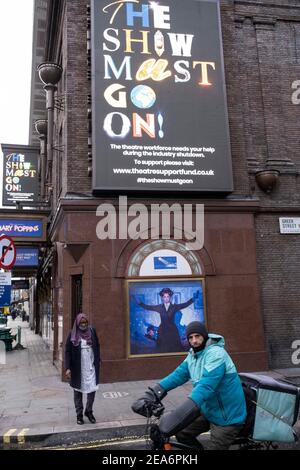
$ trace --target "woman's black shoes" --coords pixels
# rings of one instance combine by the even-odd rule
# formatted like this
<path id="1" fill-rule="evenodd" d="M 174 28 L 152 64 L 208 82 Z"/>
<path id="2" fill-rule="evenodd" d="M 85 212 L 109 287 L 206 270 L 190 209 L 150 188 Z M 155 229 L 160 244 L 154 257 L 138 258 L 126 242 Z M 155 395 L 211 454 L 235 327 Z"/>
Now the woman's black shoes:
<path id="1" fill-rule="evenodd" d="M 85 411 L 85 413 L 84 413 L 87 418 L 88 418 L 91 423 L 95 424 L 96 422 L 96 420 L 92 412 L 89 412 Z"/>
<path id="2" fill-rule="evenodd" d="M 85 411 L 84 414 L 89 420 L 91 423 L 95 424 L 96 422 L 96 420 L 92 412 L 89 412 Z M 80 416 L 77 416 L 77 424 L 82 425 L 84 424 L 83 416 L 82 415 L 78 415 Z"/>

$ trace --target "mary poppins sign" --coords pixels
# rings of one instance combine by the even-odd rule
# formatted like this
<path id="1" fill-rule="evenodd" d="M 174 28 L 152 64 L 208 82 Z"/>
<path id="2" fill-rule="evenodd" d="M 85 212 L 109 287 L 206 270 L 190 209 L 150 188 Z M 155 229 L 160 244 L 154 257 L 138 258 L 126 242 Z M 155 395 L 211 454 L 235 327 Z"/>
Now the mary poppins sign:
<path id="1" fill-rule="evenodd" d="M 38 161 L 39 149 L 35 147 L 14 145 L 1 144 L 3 155 L 3 206 L 13 205 L 17 202 L 33 202 L 38 200 Z"/>
<path id="2" fill-rule="evenodd" d="M 219 5 L 216 0 L 176 0 L 159 2 L 140 0 L 111 1 L 107 0 L 92 0 L 93 130 L 93 190 L 175 191 L 179 190 L 191 192 L 207 191 L 232 192 L 232 173 L 224 80 L 223 57 L 221 39 Z"/>

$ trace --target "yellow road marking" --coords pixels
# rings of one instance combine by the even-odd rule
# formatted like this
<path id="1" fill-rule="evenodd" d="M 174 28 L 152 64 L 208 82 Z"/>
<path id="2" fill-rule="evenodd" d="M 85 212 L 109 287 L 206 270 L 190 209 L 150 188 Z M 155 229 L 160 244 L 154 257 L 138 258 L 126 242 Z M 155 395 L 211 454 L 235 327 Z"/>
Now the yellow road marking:
<path id="1" fill-rule="evenodd" d="M 17 436 L 17 440 L 19 444 L 24 444 L 25 442 L 25 435 L 26 431 L 29 431 L 29 428 L 23 428 L 18 434 Z"/>
<path id="2" fill-rule="evenodd" d="M 144 439 L 140 439 L 136 440 L 132 439 L 134 440 L 127 440 L 123 441 L 111 442 L 108 441 L 104 443 L 94 444 L 89 444 L 85 446 L 79 446 L 71 448 L 66 448 L 63 450 L 80 450 L 84 449 L 97 448 L 107 446 L 111 446 L 121 444 L 126 444 L 142 442 L 146 441 Z"/>
<path id="3" fill-rule="evenodd" d="M 135 439 L 134 437 L 130 439 L 116 439 L 95 441 L 91 441 L 86 443 L 81 443 L 81 445 L 75 444 L 72 446 L 58 446 L 48 447 L 32 448 L 29 450 L 79 450 L 93 448 L 97 448 L 106 446 L 111 445 L 125 444 L 130 443 L 145 442 L 146 435 L 145 438 L 141 438 Z"/>
<path id="4" fill-rule="evenodd" d="M 80 450 L 98 448 L 110 446 L 126 444 L 135 443 L 147 442 L 147 435 L 143 438 L 135 439 L 134 438 L 130 439 L 114 439 L 105 441 L 96 441 L 88 442 L 83 445 L 74 444 L 73 446 L 65 446 L 47 447 L 35 449 L 29 449 L 32 450 L 63 450 L 65 451 Z M 210 432 L 206 432 L 202 434 L 210 434 Z"/>
<path id="5" fill-rule="evenodd" d="M 149 441 L 149 435 L 144 435 L 146 436 L 142 436 L 136 437 L 132 436 L 131 438 L 114 438 L 106 440 L 92 441 L 70 445 L 71 446 L 54 446 L 50 447 L 32 448 L 29 450 L 69 450 L 67 451 L 76 450 L 81 450 L 86 449 L 99 448 L 107 446 L 112 446 L 121 444 L 125 444 L 145 442 Z M 206 431 L 208 432 L 201 433 L 201 435 L 209 435 L 211 431 Z"/>
<path id="6" fill-rule="evenodd" d="M 3 443 L 8 444 L 10 443 L 10 436 L 16 431 L 18 430 L 16 428 L 12 428 L 14 429 L 11 429 L 5 433 L 4 432 L 3 439 Z"/>

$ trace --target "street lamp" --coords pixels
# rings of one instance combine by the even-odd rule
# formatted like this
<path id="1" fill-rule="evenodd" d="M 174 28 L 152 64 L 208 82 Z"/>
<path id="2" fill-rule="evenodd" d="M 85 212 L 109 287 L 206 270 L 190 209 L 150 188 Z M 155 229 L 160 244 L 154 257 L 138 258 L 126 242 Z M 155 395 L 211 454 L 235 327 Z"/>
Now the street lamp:
<path id="1" fill-rule="evenodd" d="M 46 107 L 48 115 L 47 138 L 47 158 L 49 166 L 49 180 L 51 184 L 52 176 L 51 171 L 52 167 L 53 153 L 53 139 L 54 117 L 54 93 L 57 89 L 56 85 L 60 81 L 62 73 L 62 67 L 55 63 L 46 62 L 42 63 L 38 66 L 38 71 L 40 79 L 44 84 L 44 89 L 46 92 Z"/>

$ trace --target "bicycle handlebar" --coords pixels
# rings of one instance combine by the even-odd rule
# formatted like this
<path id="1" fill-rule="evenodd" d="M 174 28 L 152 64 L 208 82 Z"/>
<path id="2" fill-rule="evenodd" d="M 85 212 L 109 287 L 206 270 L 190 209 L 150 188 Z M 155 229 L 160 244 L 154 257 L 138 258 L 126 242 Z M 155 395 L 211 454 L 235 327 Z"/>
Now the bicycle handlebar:
<path id="1" fill-rule="evenodd" d="M 160 418 L 163 413 L 165 409 L 162 403 L 159 399 L 155 401 L 152 401 L 144 397 L 143 397 L 134 402 L 132 406 L 132 410 L 136 413 L 142 416 L 149 418 L 154 415 L 156 418 Z"/>
<path id="2" fill-rule="evenodd" d="M 160 418 L 163 413 L 165 409 L 164 405 L 160 402 L 156 403 L 151 403 L 149 407 L 152 413 L 152 415 L 158 418 Z"/>

